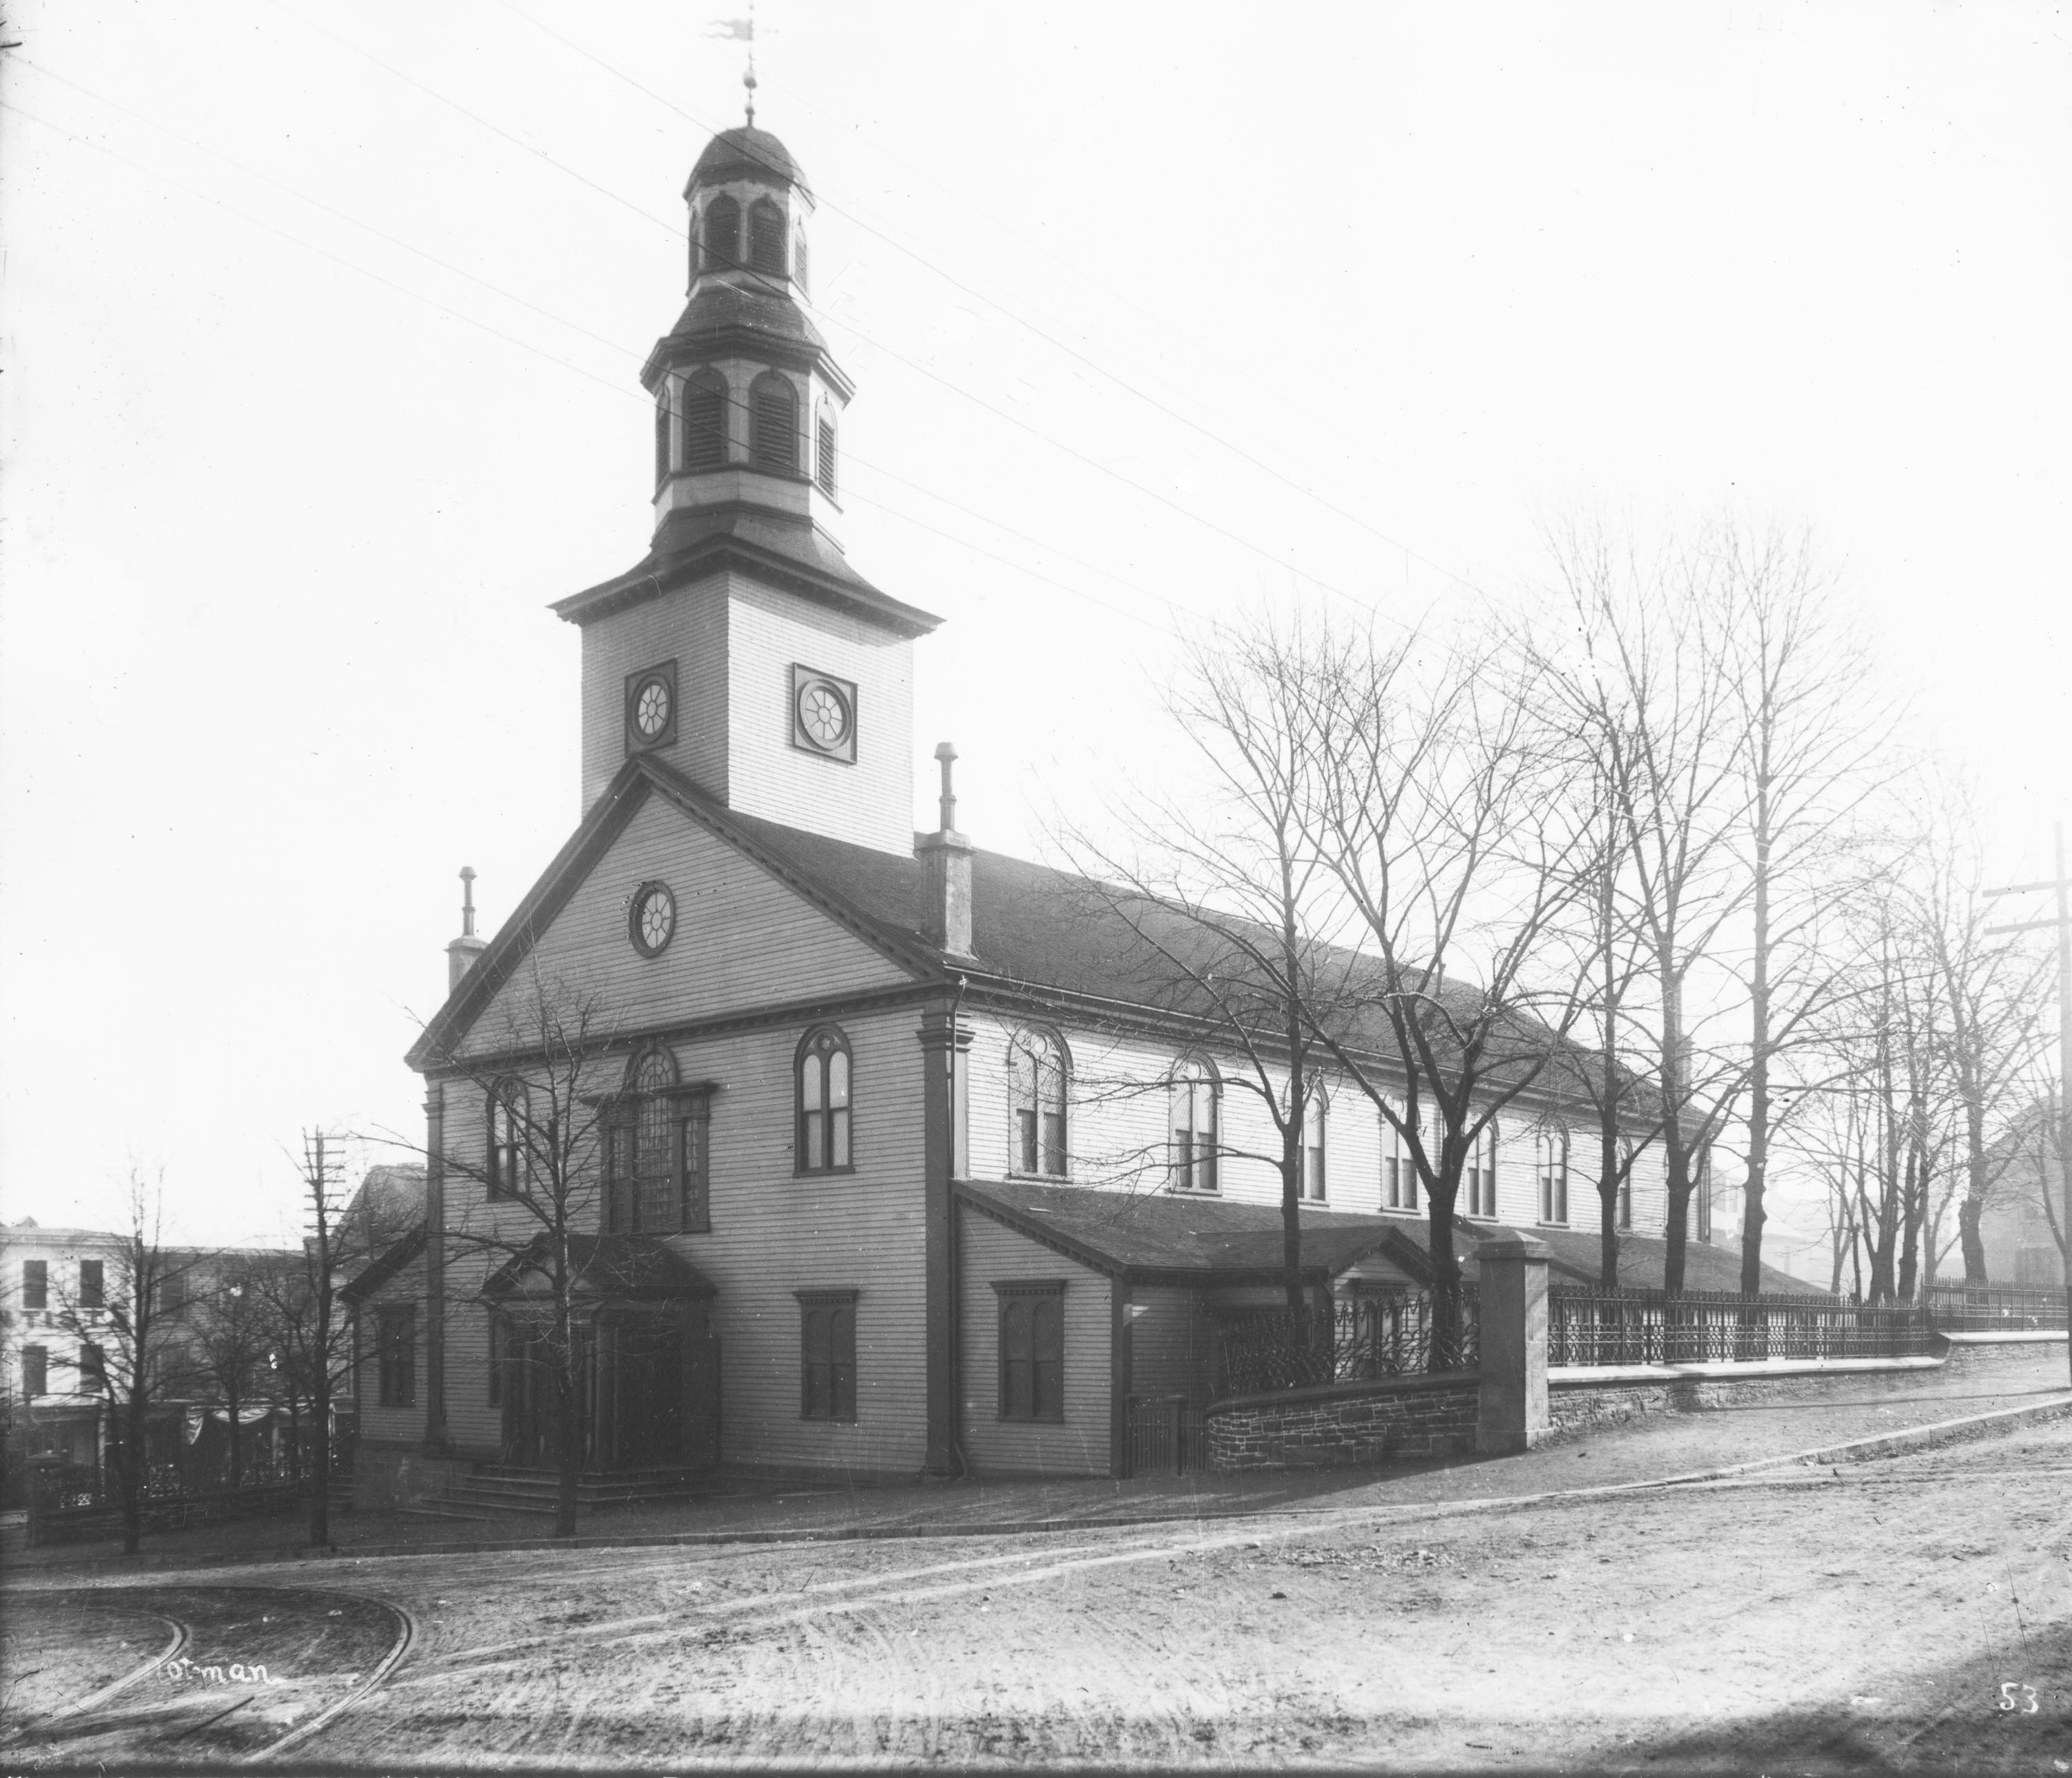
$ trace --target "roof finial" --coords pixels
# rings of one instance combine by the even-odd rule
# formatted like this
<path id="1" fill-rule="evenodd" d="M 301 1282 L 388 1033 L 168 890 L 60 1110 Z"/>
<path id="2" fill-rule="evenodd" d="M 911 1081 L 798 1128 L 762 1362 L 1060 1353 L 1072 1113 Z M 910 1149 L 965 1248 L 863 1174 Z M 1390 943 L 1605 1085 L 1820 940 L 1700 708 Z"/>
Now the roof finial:
<path id="1" fill-rule="evenodd" d="M 463 938 L 472 938 L 476 936 L 475 929 L 475 911 L 472 898 L 472 886 L 477 874 L 471 866 L 463 866 L 459 873 L 463 886 Z"/>
<path id="2" fill-rule="evenodd" d="M 749 0 L 746 38 L 748 45 L 746 68 L 742 80 L 746 94 L 746 125 L 752 129 L 754 123 L 754 93 L 758 84 L 754 70 L 754 0 Z"/>

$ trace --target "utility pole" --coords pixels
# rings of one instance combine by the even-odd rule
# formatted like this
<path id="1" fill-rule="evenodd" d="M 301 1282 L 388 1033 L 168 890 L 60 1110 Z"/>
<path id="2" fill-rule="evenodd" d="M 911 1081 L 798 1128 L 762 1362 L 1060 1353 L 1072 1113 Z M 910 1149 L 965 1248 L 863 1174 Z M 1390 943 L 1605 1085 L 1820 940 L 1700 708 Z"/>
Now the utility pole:
<path id="1" fill-rule="evenodd" d="M 2020 922 L 1987 929 L 1988 935 L 2055 928 L 2057 937 L 2059 1033 L 2059 1068 L 2057 1151 L 2060 1165 L 2062 1212 L 2060 1224 L 2066 1245 L 2061 1255 L 2065 1267 L 2068 1325 L 2068 1367 L 2072 1367 L 2072 880 L 2067 877 L 2063 823 L 2055 825 L 2055 880 L 2014 885 L 1987 892 L 1988 897 L 2053 889 L 2056 898 L 2056 918 Z"/>

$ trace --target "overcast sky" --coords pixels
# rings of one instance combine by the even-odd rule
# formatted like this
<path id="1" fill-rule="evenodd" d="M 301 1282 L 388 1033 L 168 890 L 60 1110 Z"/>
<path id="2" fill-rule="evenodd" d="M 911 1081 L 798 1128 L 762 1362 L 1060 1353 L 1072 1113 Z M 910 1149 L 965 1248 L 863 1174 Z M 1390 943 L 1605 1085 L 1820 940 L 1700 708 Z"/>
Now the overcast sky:
<path id="1" fill-rule="evenodd" d="M 1178 623 L 1297 592 L 1390 623 L 1532 578 L 1543 519 L 1601 503 L 1656 524 L 1720 506 L 1816 527 L 1927 741 L 1982 774 L 2004 868 L 2033 875 L 2072 799 L 2066 614 L 2072 607 L 2072 71 L 2062 5 L 986 6 L 765 3 L 758 111 L 813 183 L 816 315 L 858 387 L 845 426 L 845 544 L 867 577 L 947 621 L 919 649 L 917 753 L 957 741 L 962 823 L 984 845 L 1034 854 L 1051 810 L 1085 808 L 1119 766 L 1157 757 L 1153 690 Z M 192 1239 L 276 1236 L 293 1202 L 286 1152 L 306 1125 L 421 1133 L 419 1089 L 400 1057 L 440 997 L 463 862 L 493 929 L 578 819 L 576 633 L 544 607 L 636 561 L 651 531 L 650 409 L 637 371 L 682 302 L 682 186 L 708 133 L 740 120 L 740 47 L 706 34 L 734 3 L 9 1 L 0 120 L 0 1204 L 7 1217 L 106 1222 L 128 1166 L 164 1167 Z"/>

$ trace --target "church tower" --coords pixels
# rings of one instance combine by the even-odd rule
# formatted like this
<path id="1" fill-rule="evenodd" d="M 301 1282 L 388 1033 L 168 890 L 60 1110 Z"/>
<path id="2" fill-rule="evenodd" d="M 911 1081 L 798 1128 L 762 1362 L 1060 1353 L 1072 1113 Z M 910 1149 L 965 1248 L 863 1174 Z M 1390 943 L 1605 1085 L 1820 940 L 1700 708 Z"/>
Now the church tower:
<path id="1" fill-rule="evenodd" d="M 641 380 L 654 400 L 654 530 L 648 556 L 627 572 L 557 603 L 555 611 L 582 629 L 582 797 L 586 809 L 632 753 L 651 753 L 738 811 L 907 856 L 913 852 L 912 643 L 939 621 L 878 591 L 849 566 L 839 540 L 842 417 L 854 388 L 807 314 L 812 194 L 802 170 L 776 136 L 750 125 L 717 134 L 697 159 L 687 187 L 689 300 L 648 359 Z"/>

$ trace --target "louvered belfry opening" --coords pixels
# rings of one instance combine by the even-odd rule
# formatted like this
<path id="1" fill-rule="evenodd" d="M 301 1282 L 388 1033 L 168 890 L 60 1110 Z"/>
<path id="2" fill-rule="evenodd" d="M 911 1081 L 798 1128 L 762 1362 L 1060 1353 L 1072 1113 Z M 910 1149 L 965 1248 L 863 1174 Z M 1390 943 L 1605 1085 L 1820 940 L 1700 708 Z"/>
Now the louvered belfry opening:
<path id="1" fill-rule="evenodd" d="M 740 219 L 738 203 L 730 197 L 720 196 L 709 205 L 705 214 L 704 264 L 709 269 L 723 270 L 738 265 Z"/>
<path id="2" fill-rule="evenodd" d="M 656 479 L 659 482 L 667 478 L 670 470 L 669 413 L 666 384 L 657 401 L 656 414 Z"/>
<path id="3" fill-rule="evenodd" d="M 797 397 L 789 382 L 772 372 L 758 380 L 752 391 L 753 458 L 757 468 L 791 474 L 797 472 Z"/>
<path id="4" fill-rule="evenodd" d="M 787 226 L 783 211 L 769 199 L 758 199 L 750 209 L 750 266 L 756 272 L 780 277 L 785 274 Z"/>
<path id="5" fill-rule="evenodd" d="M 824 412 L 819 416 L 817 424 L 816 479 L 822 492 L 832 499 L 837 491 L 836 429 L 832 417 Z"/>
<path id="6" fill-rule="evenodd" d="M 724 380 L 716 372 L 700 371 L 687 380 L 684 391 L 683 461 L 686 471 L 696 472 L 722 467 L 726 459 L 726 424 L 727 392 Z"/>
<path id="7" fill-rule="evenodd" d="M 802 228 L 796 235 L 793 244 L 793 276 L 802 293 L 809 292 L 808 242 Z"/>

